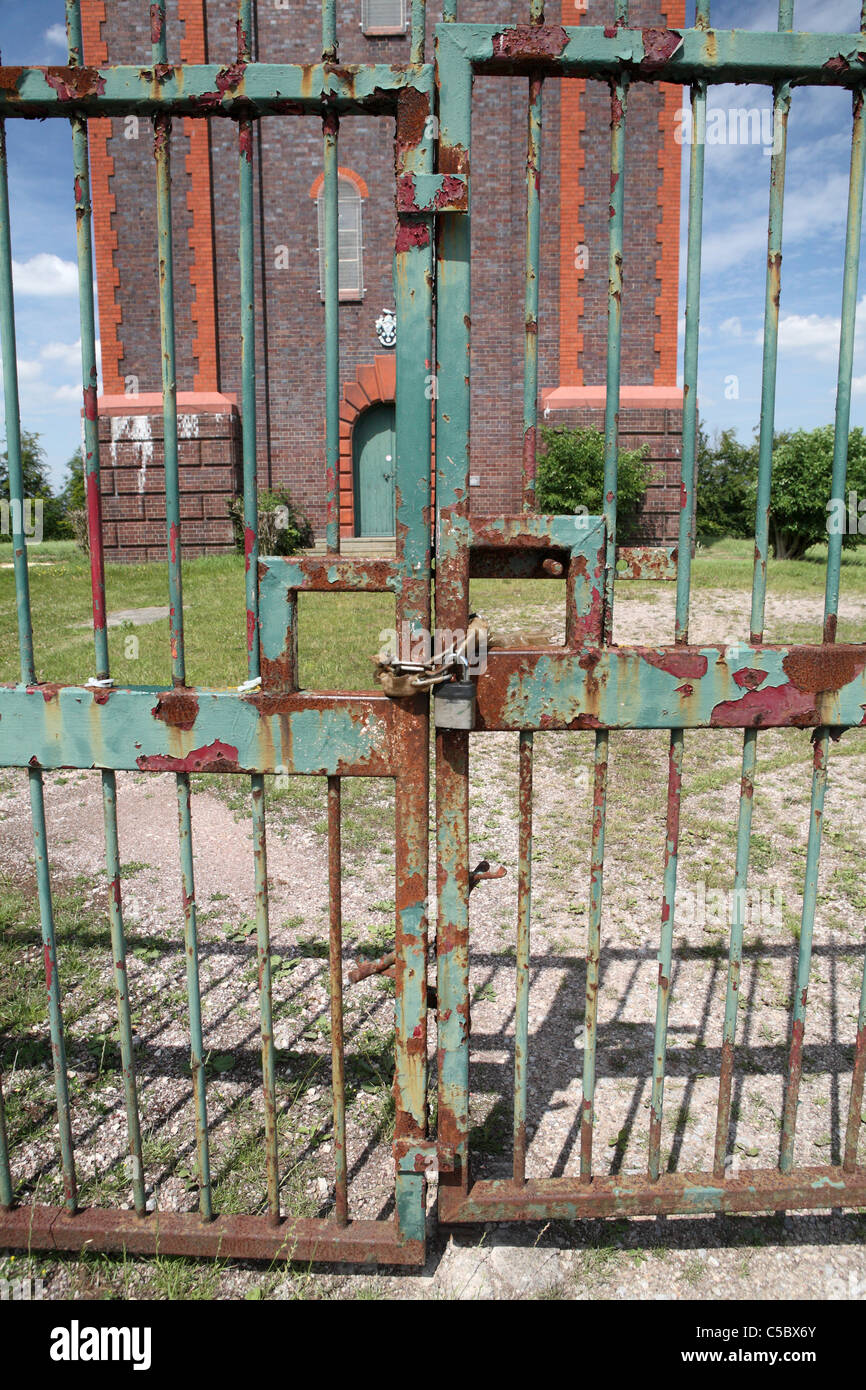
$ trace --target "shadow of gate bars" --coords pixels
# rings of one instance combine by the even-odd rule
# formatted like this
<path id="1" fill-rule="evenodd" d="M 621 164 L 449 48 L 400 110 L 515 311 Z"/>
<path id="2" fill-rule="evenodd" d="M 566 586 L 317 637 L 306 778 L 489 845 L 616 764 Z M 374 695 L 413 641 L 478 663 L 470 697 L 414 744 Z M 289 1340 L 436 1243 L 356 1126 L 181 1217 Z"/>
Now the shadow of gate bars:
<path id="1" fill-rule="evenodd" d="M 339 65 L 335 0 L 322 2 L 322 61 L 311 65 L 255 62 L 251 0 L 238 5 L 238 51 L 221 64 L 169 65 L 164 2 L 152 5 L 150 66 L 85 66 L 78 0 L 67 0 L 68 66 L 0 68 L 0 316 L 21 681 L 0 687 L 0 765 L 28 770 L 64 1196 L 62 1207 L 17 1199 L 0 1086 L 0 1246 L 411 1264 L 425 1261 L 427 1182 L 436 1174 L 440 1223 L 866 1206 L 866 1171 L 857 1158 L 866 1069 L 866 974 L 861 988 L 843 1160 L 830 1167 L 795 1166 L 795 1142 L 830 739 L 865 722 L 866 645 L 836 643 L 842 534 L 829 534 L 822 643 L 782 646 L 763 642 L 788 113 L 797 86 L 831 85 L 852 90 L 853 120 L 831 501 L 845 497 L 863 189 L 866 5 L 858 35 L 795 33 L 793 0 L 781 0 L 777 33 L 712 30 L 709 0 L 699 0 L 693 30 L 631 28 L 626 0 L 616 0 L 606 25 L 571 28 L 547 22 L 536 0 L 522 25 L 463 24 L 448 0 L 427 62 L 425 0 L 412 0 L 410 63 Z M 519 854 L 513 1105 L 513 1171 L 507 1179 L 472 1181 L 470 1143 L 469 732 L 432 719 L 429 693 L 310 691 L 298 687 L 297 602 L 302 591 L 391 593 L 398 626 L 429 634 L 435 569 L 436 629 L 467 630 L 471 576 L 566 577 L 566 645 L 490 651 L 475 688 L 474 734 L 508 730 L 519 740 Z M 154 126 L 172 688 L 115 686 L 109 672 L 100 494 L 87 119 L 128 113 L 150 118 Z M 232 692 L 188 686 L 184 644 L 169 134 L 174 116 L 237 122 L 248 682 Z M 771 87 L 776 135 L 771 162 L 755 560 L 748 644 L 695 646 L 688 635 L 693 526 L 704 146 L 708 86 L 738 80 Z M 72 137 L 81 324 L 84 442 L 96 674 L 84 685 L 38 681 L 29 606 L 5 130 L 6 119 L 67 119 Z M 263 116 L 322 119 L 324 180 L 327 554 L 277 559 L 258 555 L 253 200 L 254 123 Z M 611 125 L 604 508 L 599 518 L 539 516 L 535 507 L 541 124 L 544 84 L 585 78 L 609 85 Z M 618 446 L 627 111 L 633 83 L 686 84 L 692 107 L 679 546 L 665 553 L 616 548 Z M 335 1204 L 332 1216 L 299 1220 L 283 1211 L 278 1145 L 266 848 L 265 778 L 278 773 L 328 779 L 329 939 Z M 268 1210 L 228 1216 L 213 1209 L 190 806 L 193 774 L 215 770 L 250 779 Z M 603 1175 L 593 1151 L 608 764 L 611 733 L 627 729 L 669 730 L 670 747 L 646 1173 Z M 591 729 L 595 733 L 579 1170 L 573 1177 L 526 1177 L 534 735 Z M 397 195 L 393 282 L 398 320 L 396 414 L 396 558 L 362 560 L 339 553 L 338 150 L 341 124 L 362 113 L 394 118 Z M 116 773 L 123 770 L 173 773 L 176 781 L 199 1211 L 147 1211 L 121 891 Z M 687 729 L 743 729 L 742 773 L 713 1162 L 706 1172 L 662 1172 L 661 1145 L 675 918 L 684 739 Z M 127 1124 L 131 1210 L 79 1206 L 44 805 L 43 770 L 95 768 L 101 771 L 112 956 Z M 811 728 L 814 760 L 801 925 L 777 1166 L 735 1173 L 726 1168 L 759 729 Z M 515 516 L 472 516 L 469 504 L 471 278 L 469 193 L 473 75 L 524 75 L 527 113 L 523 512 Z M 350 775 L 393 780 L 396 806 L 394 1218 L 355 1220 L 348 1202 L 341 912 L 341 784 Z M 676 575 L 676 622 L 671 646 L 613 645 L 614 579 Z M 435 722 L 436 989 L 428 989 L 429 743 Z M 429 484 L 431 437 L 428 364 L 435 356 L 437 389 L 435 527 Z M 428 1036 L 435 1046 L 438 1099 L 435 1133 L 428 1118 Z"/>

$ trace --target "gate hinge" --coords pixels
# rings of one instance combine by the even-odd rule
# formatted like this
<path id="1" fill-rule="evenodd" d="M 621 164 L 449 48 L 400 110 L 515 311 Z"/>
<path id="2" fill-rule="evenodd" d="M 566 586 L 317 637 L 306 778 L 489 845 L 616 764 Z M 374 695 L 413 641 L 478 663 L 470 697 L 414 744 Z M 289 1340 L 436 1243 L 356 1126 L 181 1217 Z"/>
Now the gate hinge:
<path id="1" fill-rule="evenodd" d="M 438 1143 L 434 1140 L 394 1140 L 393 1150 L 398 1173 L 415 1173 L 431 1175 L 440 1172 L 453 1172 L 455 1167 L 454 1151 L 451 1146 Z"/>
<path id="2" fill-rule="evenodd" d="M 409 214 L 464 212 L 468 211 L 469 188 L 467 175 L 418 173 L 405 173 L 398 177 L 396 187 L 396 207 L 398 213 Z"/>

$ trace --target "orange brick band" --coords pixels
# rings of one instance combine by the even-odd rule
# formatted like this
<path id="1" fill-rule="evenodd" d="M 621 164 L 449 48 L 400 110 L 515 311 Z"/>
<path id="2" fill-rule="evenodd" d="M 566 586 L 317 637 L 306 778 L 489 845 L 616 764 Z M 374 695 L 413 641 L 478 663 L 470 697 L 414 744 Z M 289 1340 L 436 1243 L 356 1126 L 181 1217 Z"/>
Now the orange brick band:
<path id="1" fill-rule="evenodd" d="M 123 392 L 120 363 L 123 354 L 120 338 L 122 311 L 118 298 L 120 278 L 115 259 L 118 242 L 112 219 L 116 206 L 115 197 L 111 190 L 111 180 L 114 174 L 114 161 L 108 152 L 108 142 L 112 134 L 112 119 L 103 117 L 88 120 L 94 246 L 98 299 L 103 391 L 111 393 Z M 81 0 L 84 59 L 88 65 L 97 66 L 108 62 L 107 46 L 102 37 L 102 26 L 106 21 L 105 0 Z"/>
<path id="2" fill-rule="evenodd" d="M 657 196 L 660 213 L 657 228 L 657 241 L 661 252 L 655 268 L 660 290 L 654 306 L 659 326 L 654 338 L 654 347 L 658 359 L 654 374 L 655 386 L 675 385 L 677 380 L 679 240 L 681 170 L 681 148 L 675 141 L 676 113 L 682 105 L 685 93 L 681 85 L 659 84 L 664 101 L 658 117 L 660 136 L 658 163 L 660 178 Z M 662 12 L 669 28 L 679 29 L 685 26 L 685 0 L 663 0 Z"/>
<path id="3" fill-rule="evenodd" d="M 193 354 L 196 360 L 193 390 L 206 392 L 218 390 L 218 358 L 214 266 L 214 248 L 209 121 L 186 117 L 184 121 L 184 132 L 189 142 L 185 165 L 188 180 L 187 207 L 192 215 L 188 233 L 190 256 L 190 280 L 192 291 L 191 315 L 193 326 Z M 182 63 L 198 64 L 207 62 L 206 17 L 204 0 L 179 0 L 179 17 L 185 27 L 180 49 Z"/>
<path id="4" fill-rule="evenodd" d="M 560 144 L 559 159 L 560 191 L 560 242 L 559 367 L 560 383 L 564 386 L 582 386 L 584 373 L 579 363 L 584 341 L 580 325 L 584 309 L 582 290 L 584 267 L 578 263 L 578 248 L 584 245 L 586 235 L 581 213 L 586 193 L 581 178 L 585 157 L 582 138 L 586 123 L 586 116 L 582 103 L 586 87 L 585 79 L 562 79 L 560 86 Z M 562 0 L 562 25 L 580 24 L 580 14 L 574 12 L 568 0 Z"/>

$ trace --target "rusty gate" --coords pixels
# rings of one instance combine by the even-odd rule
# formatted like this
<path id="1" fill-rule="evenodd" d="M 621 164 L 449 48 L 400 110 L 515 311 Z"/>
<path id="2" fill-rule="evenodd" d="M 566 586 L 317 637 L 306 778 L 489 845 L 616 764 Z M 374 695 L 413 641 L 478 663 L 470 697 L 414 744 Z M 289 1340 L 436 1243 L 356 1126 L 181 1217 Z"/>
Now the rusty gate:
<path id="1" fill-rule="evenodd" d="M 795 33 L 793 0 L 780 0 L 778 33 L 712 30 L 709 0 L 698 0 L 696 28 L 684 31 L 630 28 L 627 0 L 612 0 L 606 26 L 545 23 L 540 0 L 530 0 L 525 24 L 460 24 L 456 0 L 446 0 L 432 62 L 426 57 L 424 0 L 411 0 L 411 61 L 405 65 L 339 65 L 335 0 L 323 0 L 322 62 L 272 65 L 253 61 L 251 0 L 239 4 L 236 51 L 223 64 L 169 65 L 164 2 L 149 6 L 153 49 L 147 66 L 85 66 L 78 0 L 67 0 L 68 66 L 0 68 L 0 118 L 63 118 L 71 123 L 80 297 L 85 448 L 96 673 L 86 685 L 39 682 L 29 610 L 6 158 L 0 124 L 0 304 L 21 682 L 0 687 L 0 765 L 28 770 L 65 1206 L 17 1201 L 0 1091 L 0 1246 L 405 1263 L 424 1262 L 427 1182 L 437 1174 L 440 1223 L 866 1205 L 866 1169 L 856 1161 L 866 1065 L 866 979 L 860 996 L 843 1163 L 832 1167 L 795 1166 L 795 1141 L 830 738 L 864 722 L 866 647 L 836 643 L 842 535 L 829 535 L 823 644 L 776 646 L 763 642 L 788 108 L 798 86 L 828 84 L 852 90 L 853 120 L 832 498 L 844 498 L 866 141 L 862 92 L 866 69 L 866 6 L 858 35 Z M 680 527 L 677 548 L 645 555 L 616 548 L 618 410 L 624 253 L 624 168 L 630 87 L 664 80 L 689 87 L 695 132 L 704 131 L 708 85 L 743 80 L 772 87 L 776 135 L 771 163 L 755 565 L 748 644 L 689 644 L 704 144 L 691 142 Z M 232 691 L 188 687 L 184 648 L 171 222 L 170 121 L 179 115 L 238 124 L 248 683 Z M 172 684 L 170 688 L 116 686 L 109 675 L 100 504 L 87 118 L 132 113 L 153 119 L 157 206 Z M 322 119 L 325 204 L 327 554 L 284 558 L 260 557 L 257 532 L 255 337 L 253 278 L 253 124 L 262 115 Z M 610 195 L 604 506 L 600 518 L 538 515 L 534 503 L 542 97 L 545 83 L 584 78 L 610 87 Z M 335 1211 L 327 1218 L 296 1220 L 281 1210 L 268 913 L 265 778 L 278 771 L 327 779 Z M 268 1206 L 263 1215 L 220 1215 L 212 1200 L 192 856 L 191 777 L 214 769 L 250 779 Z M 146 1211 L 118 851 L 116 773 L 126 769 L 176 774 L 199 1199 L 197 1214 Z M 604 948 L 602 884 L 610 736 L 628 728 L 671 731 L 647 1172 L 606 1175 L 593 1149 L 599 977 Z M 533 742 L 536 732 L 595 731 L 579 1174 L 538 1179 L 526 1177 Z M 339 554 L 338 150 L 340 126 L 361 112 L 394 119 L 396 175 L 397 440 L 396 557 L 363 561 Z M 684 736 L 714 727 L 744 730 L 735 876 L 713 1164 L 706 1172 L 661 1172 L 660 1156 L 675 915 Z M 125 1094 L 132 1210 L 79 1208 L 44 806 L 43 770 L 72 767 L 101 771 L 112 954 Z M 814 763 L 802 916 L 777 1166 L 726 1173 L 753 796 L 759 728 L 812 728 Z M 470 160 L 473 75 L 524 75 L 527 86 L 523 513 L 510 516 L 473 516 L 469 504 L 470 376 Z M 342 998 L 340 786 L 347 776 L 393 779 L 396 809 L 394 1218 L 354 1220 L 348 1204 Z M 473 1182 L 469 1138 L 469 889 L 469 753 L 471 732 L 511 731 L 519 744 L 519 863 L 513 1101 L 513 1171 L 510 1178 Z M 429 633 L 435 574 L 436 629 L 467 631 L 471 576 L 566 577 L 565 646 L 490 650 L 484 671 L 470 681 L 458 658 L 440 661 L 447 685 L 407 665 L 383 669 L 383 688 L 356 694 L 298 688 L 297 619 L 300 593 L 360 591 L 393 594 L 398 624 Z M 611 636 L 616 568 L 676 577 L 676 629 L 668 646 L 614 646 Z M 428 983 L 428 747 L 435 724 L 436 981 Z M 429 359 L 437 374 L 435 526 L 430 507 Z M 435 1133 L 428 1119 L 428 1033 L 436 1040 L 438 1101 Z"/>

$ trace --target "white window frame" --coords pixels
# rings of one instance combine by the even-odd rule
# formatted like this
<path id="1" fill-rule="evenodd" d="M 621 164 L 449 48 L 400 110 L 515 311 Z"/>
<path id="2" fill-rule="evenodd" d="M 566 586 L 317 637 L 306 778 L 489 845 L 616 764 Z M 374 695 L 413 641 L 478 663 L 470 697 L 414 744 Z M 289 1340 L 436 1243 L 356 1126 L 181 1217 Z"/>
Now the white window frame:
<path id="1" fill-rule="evenodd" d="M 392 0 L 396 8 L 399 7 L 400 15 L 399 22 L 385 25 L 370 23 L 370 8 L 371 0 L 362 0 L 361 30 L 366 36 L 373 37 L 405 34 L 407 28 L 409 0 Z"/>
<path id="2" fill-rule="evenodd" d="M 364 245 L 363 238 L 363 198 L 360 190 L 352 179 L 341 174 L 338 179 L 338 203 L 341 211 L 351 203 L 357 210 L 356 238 L 351 256 L 343 256 L 345 243 L 338 233 L 339 278 L 339 302 L 361 302 L 365 294 L 363 258 Z M 325 262 L 324 183 L 316 195 L 318 238 L 319 281 L 320 299 L 325 300 Z M 357 275 L 353 274 L 351 285 L 344 282 L 344 266 L 357 265 Z"/>

